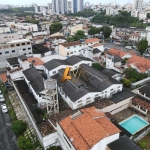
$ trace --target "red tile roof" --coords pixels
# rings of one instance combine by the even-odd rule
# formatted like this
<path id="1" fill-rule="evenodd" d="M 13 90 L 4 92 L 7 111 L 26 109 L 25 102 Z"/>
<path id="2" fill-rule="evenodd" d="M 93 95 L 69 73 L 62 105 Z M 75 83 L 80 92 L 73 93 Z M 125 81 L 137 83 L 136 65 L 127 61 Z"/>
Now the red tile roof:
<path id="1" fill-rule="evenodd" d="M 127 65 L 129 66 L 133 64 L 142 72 L 144 72 L 150 69 L 150 60 L 147 59 L 136 55 L 134 55 L 126 61 Z"/>
<path id="2" fill-rule="evenodd" d="M 115 49 L 116 48 L 111 48 L 106 52 L 109 54 L 121 57 L 121 59 L 124 55 L 128 54 L 127 53 L 121 50 Z"/>
<path id="3" fill-rule="evenodd" d="M 7 74 L 5 72 L 4 74 L 0 74 L 0 80 L 5 83 L 6 81 L 7 83 L 7 77 L 6 76 Z"/>
<path id="4" fill-rule="evenodd" d="M 85 43 L 87 44 L 88 43 L 99 42 L 99 39 L 97 38 L 92 38 L 88 39 L 85 39 Z"/>
<path id="5" fill-rule="evenodd" d="M 118 128 L 114 125 L 106 118 L 104 113 L 94 107 L 89 108 L 83 109 L 81 110 L 82 114 L 77 117 L 72 119 L 71 116 L 68 117 L 59 122 L 60 125 L 66 135 L 75 148 L 75 149 L 80 150 L 88 150 L 90 149 L 101 140 L 111 135 L 121 132 Z"/>

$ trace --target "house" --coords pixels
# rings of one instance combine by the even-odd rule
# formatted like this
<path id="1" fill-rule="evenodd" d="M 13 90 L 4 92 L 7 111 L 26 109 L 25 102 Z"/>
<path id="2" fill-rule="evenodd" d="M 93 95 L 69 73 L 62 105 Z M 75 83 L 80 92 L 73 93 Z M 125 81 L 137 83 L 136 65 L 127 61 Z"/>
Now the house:
<path id="1" fill-rule="evenodd" d="M 56 74 L 57 74 L 60 69 L 65 69 L 66 67 L 70 67 L 74 70 L 78 68 L 81 64 L 89 64 L 87 65 L 92 66 L 92 61 L 89 59 L 83 57 L 77 56 L 72 56 L 64 60 L 54 59 L 48 62 L 43 65 L 44 67 L 44 71 L 47 75 L 47 77 L 50 77 Z"/>
<path id="2" fill-rule="evenodd" d="M 85 48 L 89 47 L 97 43 L 99 43 L 99 39 L 95 38 L 90 38 L 92 39 L 87 39 L 79 41 L 72 42 L 68 42 L 59 44 L 59 54 L 63 56 L 81 55 L 79 54 L 81 54 L 81 50 Z"/>
<path id="3" fill-rule="evenodd" d="M 59 70 L 57 74 L 51 77 L 57 80 L 58 90 L 59 94 L 61 95 L 64 100 L 69 106 L 73 110 L 86 105 L 90 103 L 94 102 L 99 99 L 111 97 L 114 94 L 120 91 L 122 91 L 122 83 L 110 77 L 109 77 L 100 71 L 97 70 L 91 67 L 86 64 L 82 64 L 81 67 L 82 74 L 80 78 L 78 80 L 78 77 L 74 77 L 73 80 L 68 80 L 65 82 L 61 82 L 62 77 L 64 72 L 64 69 Z"/>
<path id="4" fill-rule="evenodd" d="M 6 24 L 0 24 L 0 34 L 5 33 L 9 33 L 7 32 L 11 33 L 10 27 L 5 25 Z"/>
<path id="5" fill-rule="evenodd" d="M 83 26 L 84 25 L 78 24 L 80 25 L 71 26 L 70 30 L 70 34 L 73 35 L 79 30 L 82 30 Z"/>
<path id="6" fill-rule="evenodd" d="M 126 67 L 130 67 L 134 69 L 138 72 L 143 73 L 149 73 L 150 65 L 150 60 L 136 55 L 134 55 L 126 61 Z"/>
<path id="7" fill-rule="evenodd" d="M 129 40 L 135 42 L 139 42 L 140 34 L 138 33 L 132 33 L 134 34 L 130 34 Z"/>
<path id="8" fill-rule="evenodd" d="M 113 142 L 114 141 L 119 139 L 119 136 L 121 131 L 107 118 L 103 112 L 98 109 L 94 108 L 96 107 L 92 107 L 90 108 L 82 109 L 73 114 L 69 116 L 64 118 L 57 123 L 58 141 L 59 141 L 62 148 L 66 150 L 78 150 L 76 149 L 82 150 L 80 149 L 89 150 L 106 150 L 108 144 Z"/>

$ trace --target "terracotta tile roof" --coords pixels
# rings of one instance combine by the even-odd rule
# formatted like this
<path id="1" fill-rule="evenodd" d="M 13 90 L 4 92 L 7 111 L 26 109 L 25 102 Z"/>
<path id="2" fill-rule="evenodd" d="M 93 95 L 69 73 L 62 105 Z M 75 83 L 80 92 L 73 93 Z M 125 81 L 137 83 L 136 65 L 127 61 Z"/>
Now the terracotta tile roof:
<path id="1" fill-rule="evenodd" d="M 34 67 L 35 66 L 39 66 L 44 64 L 44 62 L 38 58 L 36 57 L 30 57 L 32 58 L 28 58 L 28 62 L 31 63 L 33 63 Z M 33 62 L 33 61 L 34 61 L 35 62 Z"/>
<path id="2" fill-rule="evenodd" d="M 143 108 L 148 110 L 149 112 L 150 110 L 150 102 L 149 102 L 143 98 L 139 96 L 135 96 L 137 97 L 132 98 L 132 102 L 135 104 L 142 106 Z"/>
<path id="3" fill-rule="evenodd" d="M 110 48 L 107 52 L 107 53 L 112 55 L 121 57 L 121 59 L 124 55 L 128 54 L 127 53 L 121 50 L 116 49 L 114 48 Z"/>
<path id="4" fill-rule="evenodd" d="M 63 130 L 66 135 L 75 148 L 75 149 L 80 150 L 88 150 L 90 149 L 101 140 L 110 135 L 112 135 L 120 132 L 120 130 L 116 127 L 106 118 L 104 113 L 94 107 L 92 107 L 90 108 L 82 109 L 80 115 L 74 118 L 73 118 L 70 116 L 66 118 L 59 122 L 59 123 Z"/>
<path id="5" fill-rule="evenodd" d="M 150 60 L 147 59 L 136 55 L 134 55 L 126 61 L 127 65 L 130 66 L 133 64 L 142 72 L 144 72 L 150 69 Z"/>
<path id="6" fill-rule="evenodd" d="M 88 43 L 99 42 L 99 39 L 97 38 L 92 38 L 88 39 L 85 39 L 85 43 L 87 44 Z"/>
<path id="7" fill-rule="evenodd" d="M 130 36 L 139 37 L 140 34 L 134 33 L 132 34 L 130 34 Z"/>
<path id="8" fill-rule="evenodd" d="M 5 72 L 4 74 L 0 74 L 0 80 L 5 83 L 6 81 L 7 83 L 7 77 L 6 76 L 7 74 Z"/>
<path id="9" fill-rule="evenodd" d="M 82 44 L 78 41 L 73 41 L 75 42 L 67 42 L 59 44 L 59 45 L 63 45 L 64 47 L 68 47 L 73 46 L 80 45 Z"/>
<path id="10" fill-rule="evenodd" d="M 92 47 L 97 47 L 103 45 L 99 43 L 95 43 L 97 44 L 92 45 Z"/>

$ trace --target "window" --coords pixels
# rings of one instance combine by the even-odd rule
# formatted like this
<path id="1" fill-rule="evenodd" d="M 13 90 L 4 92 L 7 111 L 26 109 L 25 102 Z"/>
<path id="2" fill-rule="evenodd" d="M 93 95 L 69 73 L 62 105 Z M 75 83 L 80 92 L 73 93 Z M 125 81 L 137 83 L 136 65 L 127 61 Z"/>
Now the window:
<path id="1" fill-rule="evenodd" d="M 121 86 L 117 87 L 117 88 L 121 88 L 119 87 Z"/>
<path id="2" fill-rule="evenodd" d="M 100 94 L 96 94 L 95 97 L 98 97 L 99 95 Z"/>
<path id="3" fill-rule="evenodd" d="M 107 91 L 104 92 L 107 93 Z"/>
<path id="4" fill-rule="evenodd" d="M 73 52 L 76 53 L 76 51 Z"/>
<path id="5" fill-rule="evenodd" d="M 20 46 L 20 44 L 16 44 L 16 46 Z"/>
<path id="6" fill-rule="evenodd" d="M 28 54 L 32 54 L 30 53 L 32 52 L 28 53 Z"/>
<path id="7" fill-rule="evenodd" d="M 25 52 L 24 55 L 27 55 Z"/>
<path id="8" fill-rule="evenodd" d="M 0 55 L 2 55 L 2 52 L 0 52 Z"/>
<path id="9" fill-rule="evenodd" d="M 76 47 L 75 45 L 74 48 Z"/>
<path id="10" fill-rule="evenodd" d="M 87 63 L 87 65 L 90 65 L 90 63 Z"/>
<path id="11" fill-rule="evenodd" d="M 25 47 L 23 50 L 24 51 L 26 51 Z"/>
<path id="12" fill-rule="evenodd" d="M 30 42 L 27 42 L 27 45 L 30 45 Z"/>
<path id="13" fill-rule="evenodd" d="M 25 45 L 25 43 L 22 43 L 22 45 Z"/>
<path id="14" fill-rule="evenodd" d="M 11 47 L 14 47 L 14 45 L 11 45 Z"/>
<path id="15" fill-rule="evenodd" d="M 65 93 L 65 97 L 67 100 L 67 95 Z"/>
<path id="16" fill-rule="evenodd" d="M 31 50 L 31 48 L 28 48 L 28 50 Z"/>
<path id="17" fill-rule="evenodd" d="M 12 50 L 12 53 L 16 52 L 14 51 L 16 50 Z"/>
<path id="18" fill-rule="evenodd" d="M 78 51 L 81 52 L 81 50 Z"/>
<path id="19" fill-rule="evenodd" d="M 70 52 L 70 54 L 73 54 L 73 52 Z"/>
<path id="20" fill-rule="evenodd" d="M 86 103 L 87 104 L 91 102 L 91 100 L 87 100 Z"/>
<path id="21" fill-rule="evenodd" d="M 53 74 L 57 73 L 55 72 L 57 71 L 53 71 Z"/>
<path id="22" fill-rule="evenodd" d="M 78 103 L 81 103 L 82 101 L 83 100 L 79 100 Z"/>
<path id="23" fill-rule="evenodd" d="M 89 97 L 87 98 L 85 99 L 88 100 L 91 98 Z"/>
<path id="24" fill-rule="evenodd" d="M 8 37 L 3 37 L 6 38 Z"/>
<path id="25" fill-rule="evenodd" d="M 113 89 L 109 90 L 112 91 L 113 91 Z"/>
<path id="26" fill-rule="evenodd" d="M 79 107 L 80 107 L 84 104 L 81 103 L 76 106 Z"/>
<path id="27" fill-rule="evenodd" d="M 10 51 L 6 51 L 5 54 L 8 54 L 9 52 Z"/>
<path id="28" fill-rule="evenodd" d="M 70 47 L 67 47 L 67 49 L 70 49 Z"/>
<path id="29" fill-rule="evenodd" d="M 69 53 L 66 54 L 69 55 Z"/>

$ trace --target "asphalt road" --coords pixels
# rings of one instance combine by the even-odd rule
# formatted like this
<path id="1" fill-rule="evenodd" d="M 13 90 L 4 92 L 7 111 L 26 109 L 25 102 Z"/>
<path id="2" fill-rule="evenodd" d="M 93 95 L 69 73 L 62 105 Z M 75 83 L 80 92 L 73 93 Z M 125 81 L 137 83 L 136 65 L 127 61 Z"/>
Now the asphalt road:
<path id="1" fill-rule="evenodd" d="M 11 121 L 10 117 L 8 113 L 3 114 L 0 106 L 0 150 L 19 150 L 16 143 L 16 137 L 12 131 L 11 128 Z M 4 103 L 0 103 L 1 106 Z"/>

